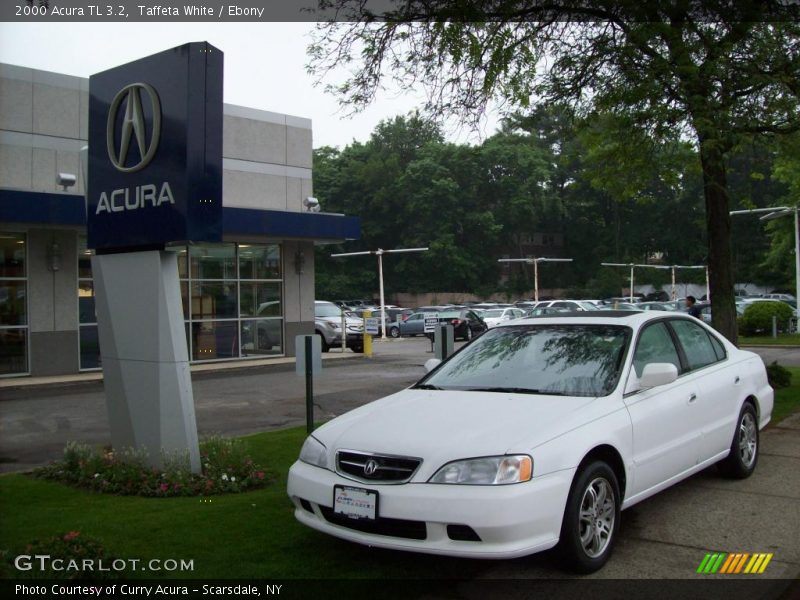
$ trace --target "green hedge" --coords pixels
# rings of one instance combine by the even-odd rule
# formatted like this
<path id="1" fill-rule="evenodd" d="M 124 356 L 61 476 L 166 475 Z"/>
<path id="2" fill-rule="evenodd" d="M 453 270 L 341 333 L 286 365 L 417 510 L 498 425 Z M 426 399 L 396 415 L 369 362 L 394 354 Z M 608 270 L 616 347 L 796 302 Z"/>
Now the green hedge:
<path id="1" fill-rule="evenodd" d="M 739 331 L 741 335 L 755 335 L 762 332 L 771 332 L 772 328 L 772 320 L 773 316 L 777 317 L 777 325 L 779 331 L 789 331 L 790 322 L 793 315 L 793 310 L 788 304 L 779 301 L 755 302 L 749 305 L 745 310 L 743 315 L 738 319 Z"/>

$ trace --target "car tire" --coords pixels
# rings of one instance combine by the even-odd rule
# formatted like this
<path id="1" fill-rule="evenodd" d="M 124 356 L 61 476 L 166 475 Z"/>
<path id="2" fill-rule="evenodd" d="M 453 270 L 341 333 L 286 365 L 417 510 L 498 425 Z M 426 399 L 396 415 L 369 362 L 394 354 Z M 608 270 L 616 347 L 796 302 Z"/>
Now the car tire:
<path id="1" fill-rule="evenodd" d="M 466 330 L 465 337 L 464 339 L 468 342 L 472 340 L 473 338 L 473 332 L 471 328 L 472 327 L 467 326 Z"/>
<path id="2" fill-rule="evenodd" d="M 729 455 L 719 463 L 719 470 L 727 477 L 735 479 L 743 479 L 749 477 L 754 471 L 758 462 L 759 446 L 760 442 L 757 416 L 755 408 L 750 402 L 746 402 L 740 412 Z"/>
<path id="3" fill-rule="evenodd" d="M 595 460 L 580 470 L 573 481 L 565 508 L 558 548 L 565 565 L 569 570 L 585 574 L 597 571 L 606 563 L 613 549 L 619 527 L 621 501 L 617 477 L 613 470 L 607 463 Z"/>
<path id="4" fill-rule="evenodd" d="M 400 336 L 400 331 L 398 327 L 391 327 L 389 331 L 390 336 L 393 338 L 399 338 Z"/>
<path id="5" fill-rule="evenodd" d="M 362 346 L 355 346 L 351 348 L 354 353 L 363 353 L 364 351 L 364 347 Z"/>
<path id="6" fill-rule="evenodd" d="M 330 348 L 324 336 L 319 332 L 316 334 L 320 337 L 321 341 L 321 351 L 326 353 L 329 352 Z"/>

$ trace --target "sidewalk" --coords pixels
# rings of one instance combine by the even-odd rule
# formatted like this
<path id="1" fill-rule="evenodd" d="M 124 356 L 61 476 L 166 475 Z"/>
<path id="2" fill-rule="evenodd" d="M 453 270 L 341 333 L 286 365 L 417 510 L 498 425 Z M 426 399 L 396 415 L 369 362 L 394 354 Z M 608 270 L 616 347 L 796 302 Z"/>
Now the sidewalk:
<path id="1" fill-rule="evenodd" d="M 69 384 L 102 381 L 103 375 L 102 370 L 74 374 L 37 377 L 13 377 L 0 379 L 0 390 L 4 388 L 14 388 L 36 386 L 47 386 L 61 384 Z M 251 359 L 193 364 L 190 368 L 192 373 L 203 373 L 277 365 L 295 365 L 295 357 L 278 357 L 263 359 Z M 334 351 L 322 354 L 323 361 L 363 357 L 363 355 L 350 352 L 343 353 Z"/>

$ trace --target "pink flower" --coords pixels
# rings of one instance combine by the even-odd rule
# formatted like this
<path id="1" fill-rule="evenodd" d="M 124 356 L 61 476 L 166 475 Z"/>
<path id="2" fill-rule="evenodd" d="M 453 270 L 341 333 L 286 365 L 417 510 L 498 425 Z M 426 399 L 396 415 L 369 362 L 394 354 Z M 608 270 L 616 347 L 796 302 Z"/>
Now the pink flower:
<path id="1" fill-rule="evenodd" d="M 160 486 L 161 491 L 164 492 L 168 491 L 169 487 L 170 486 L 166 483 L 162 483 Z"/>
<path id="2" fill-rule="evenodd" d="M 78 531 L 71 531 L 69 532 L 63 536 L 63 540 L 68 541 L 75 539 L 80 536 L 80 532 Z"/>
<path id="3" fill-rule="evenodd" d="M 258 479 L 263 480 L 265 475 L 263 471 L 259 471 L 255 473 L 255 475 Z"/>

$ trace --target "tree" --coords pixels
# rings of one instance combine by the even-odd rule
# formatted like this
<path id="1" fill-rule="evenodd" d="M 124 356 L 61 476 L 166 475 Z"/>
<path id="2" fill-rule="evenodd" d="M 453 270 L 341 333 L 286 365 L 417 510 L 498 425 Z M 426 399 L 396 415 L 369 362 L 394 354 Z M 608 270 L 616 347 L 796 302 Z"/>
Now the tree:
<path id="1" fill-rule="evenodd" d="M 800 129 L 800 26 L 796 19 L 796 5 L 775 0 L 639 2 L 635 0 L 611 0 L 544 2 L 537 0 L 500 0 L 477 3 L 436 0 L 400 0 L 378 20 L 363 0 L 321 0 L 320 6 L 350 21 L 321 24 L 315 42 L 309 47 L 310 69 L 322 78 L 343 65 L 351 75 L 342 83 L 330 86 L 345 106 L 356 111 L 370 103 L 386 77 L 406 87 L 420 82 L 427 90 L 426 112 L 439 117 L 454 115 L 469 124 L 479 122 L 490 101 L 496 100 L 514 107 L 527 107 L 533 102 L 552 103 L 569 102 L 581 116 L 600 109 L 629 119 L 631 126 L 655 138 L 672 135 L 676 129 L 696 146 L 702 171 L 714 326 L 734 343 L 737 339 L 731 261 L 729 198 L 726 171 L 727 154 L 748 136 L 782 134 Z"/>

